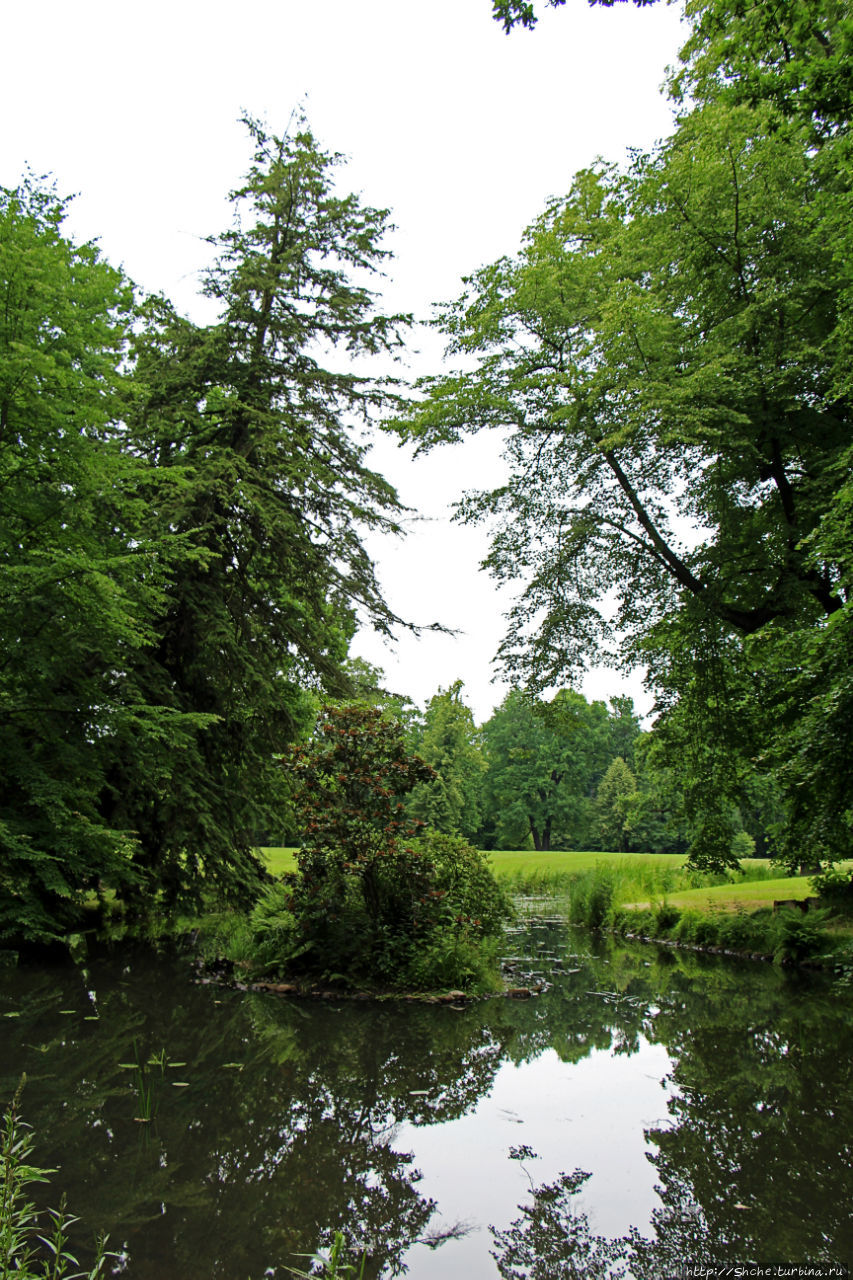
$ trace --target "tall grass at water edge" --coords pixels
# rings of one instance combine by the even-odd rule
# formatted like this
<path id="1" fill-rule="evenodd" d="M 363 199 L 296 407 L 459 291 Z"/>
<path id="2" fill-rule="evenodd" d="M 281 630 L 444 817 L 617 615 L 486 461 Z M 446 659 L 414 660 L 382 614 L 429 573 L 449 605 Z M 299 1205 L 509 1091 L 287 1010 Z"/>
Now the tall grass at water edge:
<path id="1" fill-rule="evenodd" d="M 550 866 L 531 857 L 529 864 L 502 869 L 498 856 L 493 856 L 493 865 L 499 879 L 512 894 L 519 896 L 551 896 L 568 902 L 570 918 L 578 923 L 601 924 L 611 908 L 624 903 L 645 900 L 657 901 L 680 889 L 704 887 L 726 883 L 728 876 L 696 872 L 685 867 L 683 859 L 640 855 L 581 855 L 575 863 L 561 860 Z"/>
<path id="2" fill-rule="evenodd" d="M 740 873 L 705 873 L 689 869 L 684 856 L 559 851 L 543 854 L 527 851 L 493 851 L 489 856 L 493 871 L 505 889 L 537 914 L 550 911 L 580 925 L 647 937 L 699 948 L 771 956 L 783 965 L 821 958 L 853 983 L 853 944 L 849 907 L 840 923 L 834 910 L 811 911 L 807 917 L 797 910 L 772 911 L 773 899 L 804 896 L 792 887 L 776 884 L 780 868 L 766 859 L 743 859 Z M 763 908 L 748 910 L 737 902 L 715 905 L 716 893 L 699 903 L 670 900 L 685 890 L 717 889 L 727 897 L 737 899 L 748 884 L 766 883 L 766 890 L 754 896 L 768 899 Z M 808 895 L 816 891 L 811 882 L 796 880 L 797 890 L 808 884 Z"/>
<path id="3" fill-rule="evenodd" d="M 709 951 L 771 958 L 780 965 L 797 965 L 807 962 L 831 967 L 843 981 L 849 981 L 853 954 L 846 913 L 838 918 L 832 904 L 803 913 L 794 905 L 775 912 L 770 901 L 751 912 L 736 904 L 734 909 L 682 907 L 668 900 L 669 895 L 688 888 L 712 888 L 737 882 L 741 877 L 698 873 L 683 867 L 664 868 L 611 862 L 601 863 L 571 878 L 556 898 L 572 923 Z M 778 884 L 769 868 L 762 868 L 756 876 L 750 868 L 744 877 L 747 881 L 766 880 L 770 889 Z"/>

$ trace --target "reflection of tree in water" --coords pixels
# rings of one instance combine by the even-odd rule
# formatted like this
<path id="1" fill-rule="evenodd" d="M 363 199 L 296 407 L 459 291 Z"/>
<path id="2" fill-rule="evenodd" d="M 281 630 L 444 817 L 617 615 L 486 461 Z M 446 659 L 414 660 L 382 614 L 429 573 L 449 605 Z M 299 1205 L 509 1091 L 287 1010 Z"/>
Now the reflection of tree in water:
<path id="1" fill-rule="evenodd" d="M 10 1020 L 0 1053 L 3 1090 L 10 1096 L 22 1068 L 30 1077 L 23 1110 L 37 1131 L 40 1163 L 61 1165 L 60 1183 L 85 1223 L 104 1227 L 131 1252 L 130 1276 L 227 1277 L 262 1274 L 266 1267 L 289 1264 L 327 1241 L 330 1229 L 341 1225 L 352 1242 L 376 1255 L 365 1275 L 398 1271 L 403 1252 L 424 1233 L 435 1205 L 419 1193 L 412 1157 L 394 1147 L 399 1122 L 432 1123 L 457 1118 L 475 1105 L 491 1085 L 504 1050 L 481 1007 L 462 1012 L 429 1006 L 286 1003 L 272 996 L 239 994 L 191 985 L 184 970 L 148 969 L 140 959 L 117 983 L 108 970 L 22 977 L 27 1016 Z M 150 1126 L 137 1124 L 131 1071 L 122 1065 L 161 1051 L 181 1068 L 150 1069 L 155 1114 Z"/>
<path id="2" fill-rule="evenodd" d="M 652 1280 L 678 1272 L 685 1259 L 704 1264 L 838 1262 L 853 1257 L 853 1228 L 849 1208 L 853 1194 L 853 1023 L 818 976 L 797 980 L 763 965 L 730 964 L 701 956 L 606 946 L 527 1014 L 510 1051 L 524 1059 L 543 1040 L 542 1013 L 547 1008 L 553 1033 L 551 1043 L 565 1060 L 579 1060 L 584 1046 L 631 1054 L 643 1039 L 664 1046 L 673 1061 L 668 1124 L 646 1132 L 650 1159 L 659 1173 L 659 1204 L 648 1227 L 609 1241 L 591 1235 L 585 1217 L 569 1203 L 585 1179 L 571 1173 L 544 1187 L 511 1228 L 495 1234 L 504 1276 L 534 1279 L 540 1275 L 616 1275 L 623 1264 L 635 1280 Z"/>
<path id="3" fill-rule="evenodd" d="M 35 1126 L 40 1164 L 61 1167 L 47 1195 L 66 1190 L 88 1233 L 101 1224 L 131 1250 L 130 1280 L 255 1276 L 313 1250 L 339 1225 L 356 1245 L 381 1246 L 372 1274 L 395 1270 L 413 1241 L 428 1235 L 433 1203 L 420 1193 L 413 1160 L 395 1147 L 398 1124 L 430 1125 L 465 1115 L 489 1091 L 501 1061 L 525 1062 L 552 1048 L 569 1064 L 597 1049 L 630 1055 L 647 1042 L 663 1045 L 673 1060 L 670 1123 L 647 1134 L 661 1197 L 649 1228 L 603 1243 L 569 1207 L 581 1175 L 567 1173 L 538 1196 L 535 1220 L 527 1213 L 495 1237 L 508 1277 L 523 1273 L 525 1240 L 560 1275 L 570 1243 L 592 1278 L 594 1265 L 625 1266 L 641 1280 L 672 1272 L 683 1258 L 706 1262 L 837 1260 L 853 1254 L 848 1208 L 853 1190 L 853 1029 L 840 1002 L 822 998 L 820 982 L 810 980 L 803 989 L 767 966 L 732 965 L 645 948 L 604 947 L 576 959 L 561 948 L 567 973 L 537 1000 L 485 1002 L 460 1011 L 418 1004 L 289 1004 L 270 996 L 193 986 L 184 968 L 148 967 L 140 956 L 123 975 L 96 966 L 87 972 L 0 975 L 0 1012 L 22 1012 L 0 1024 L 0 1078 L 7 1099 L 25 1069 L 24 1117 Z M 151 1125 L 139 1125 L 128 1063 L 161 1050 L 185 1067 L 152 1072 L 156 1114 Z M 594 1177 L 584 1195 L 607 1194 Z"/>
<path id="4" fill-rule="evenodd" d="M 606 1280 L 616 1280 L 626 1274 L 624 1265 L 628 1251 L 628 1240 L 622 1239 L 610 1240 L 591 1231 L 587 1215 L 572 1204 L 572 1199 L 591 1175 L 581 1170 L 563 1173 L 554 1182 L 531 1188 L 531 1204 L 518 1206 L 522 1214 L 505 1230 L 489 1227 L 493 1241 L 492 1255 L 503 1280 Z"/>
<path id="5" fill-rule="evenodd" d="M 660 1175 L 662 1207 L 654 1212 L 654 1226 L 659 1240 L 672 1242 L 668 1255 L 713 1257 L 720 1265 L 781 1258 L 790 1263 L 835 1262 L 853 1257 L 853 1226 L 849 1208 L 853 1194 L 853 1025 L 819 981 L 777 981 L 769 990 L 763 974 L 732 981 L 733 969 L 721 969 L 703 984 L 701 1001 L 668 1004 L 655 1021 L 655 1037 L 673 1057 L 671 1125 L 646 1134 L 657 1149 L 650 1157 Z"/>

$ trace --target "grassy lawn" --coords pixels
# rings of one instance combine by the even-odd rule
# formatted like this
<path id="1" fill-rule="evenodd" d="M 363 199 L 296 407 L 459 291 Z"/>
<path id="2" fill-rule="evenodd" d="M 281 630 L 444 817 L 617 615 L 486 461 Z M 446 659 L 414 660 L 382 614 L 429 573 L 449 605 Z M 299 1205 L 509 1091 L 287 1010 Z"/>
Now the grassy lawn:
<path id="1" fill-rule="evenodd" d="M 633 900 L 619 904 L 635 908 L 650 907 L 650 899 L 640 897 L 651 890 L 641 878 L 642 871 L 676 869 L 685 866 L 685 855 L 646 854 L 591 851 L 556 851 L 541 853 L 525 850 L 498 851 L 490 852 L 489 857 L 496 875 L 501 878 L 540 874 L 566 876 L 588 872 L 597 865 L 612 866 Z M 798 899 L 814 896 L 810 878 L 797 876 L 746 880 L 740 883 L 654 893 L 657 900 L 665 896 L 667 902 L 678 907 L 704 911 L 741 909 L 751 911 L 772 905 L 775 900 Z M 276 874 L 295 868 L 295 848 L 269 847 L 261 850 L 271 873 Z M 741 863 L 747 874 L 752 867 L 759 876 L 767 874 L 766 868 L 771 865 L 768 859 L 747 859 Z M 640 883 L 632 883 L 634 870 Z"/>
<path id="2" fill-rule="evenodd" d="M 513 876 L 518 874 L 539 873 L 569 874 L 588 871 L 598 864 L 625 865 L 630 864 L 676 868 L 683 866 L 686 859 L 685 855 L 632 854 L 596 851 L 555 851 L 547 852 L 494 850 L 488 854 L 495 874 Z"/>
<path id="3" fill-rule="evenodd" d="M 791 876 L 770 879 L 746 880 L 739 883 L 675 891 L 666 894 L 666 902 L 676 907 L 704 911 L 724 910 L 729 911 L 740 910 L 753 911 L 770 906 L 777 900 L 800 900 L 817 896 L 809 876 Z M 744 860 L 742 864 L 747 872 L 751 865 L 772 865 L 766 860 Z M 650 906 L 649 900 L 630 903 L 625 906 L 641 908 Z M 839 869 L 847 871 L 853 870 L 853 862 L 838 863 Z"/>
<path id="4" fill-rule="evenodd" d="M 679 868 L 686 862 L 686 855 L 677 855 L 588 851 L 555 851 L 540 853 L 528 850 L 495 850 L 488 854 L 496 875 L 512 876 L 531 873 L 552 873 L 560 875 L 585 872 L 599 864 L 608 864 L 628 871 L 632 866 L 641 867 Z M 261 852 L 271 872 L 277 874 L 295 868 L 295 847 L 265 847 Z M 743 866 L 767 867 L 768 860 L 755 859 L 744 861 Z"/>
<path id="5" fill-rule="evenodd" d="M 295 860 L 296 848 L 286 847 L 265 847 L 260 850 L 270 872 L 276 876 L 286 871 L 295 870 L 296 865 Z"/>
<path id="6" fill-rule="evenodd" d="M 491 851 L 489 857 L 496 875 L 514 877 L 537 873 L 552 873 L 556 875 L 585 873 L 596 866 L 610 866 L 626 880 L 631 880 L 633 871 L 639 875 L 652 869 L 660 871 L 678 870 L 686 865 L 686 855 L 592 851 L 554 851 L 547 853 L 538 853 L 531 851 Z M 769 859 L 753 858 L 741 860 L 741 866 L 747 874 L 753 869 L 758 877 L 767 875 L 767 868 L 772 865 Z M 795 897 L 794 893 L 779 893 L 776 897 Z M 794 883 L 807 885 L 809 881 L 796 879 Z"/>
<path id="7" fill-rule="evenodd" d="M 489 856 L 496 875 L 514 875 L 518 873 L 542 872 L 562 874 L 587 871 L 598 863 L 652 865 L 667 867 L 681 867 L 686 860 L 684 855 L 634 854 L 594 851 L 588 852 L 566 851 L 554 851 L 546 853 L 537 853 L 533 851 L 508 851 L 501 850 L 490 852 Z M 277 874 L 295 868 L 295 848 L 281 847 L 265 847 L 261 852 L 271 872 Z"/>
<path id="8" fill-rule="evenodd" d="M 772 905 L 775 900 L 801 900 L 815 895 L 809 877 L 785 877 L 774 879 L 684 890 L 666 894 L 666 902 L 674 906 L 702 911 L 711 910 L 734 910 L 739 909 L 751 911 Z M 626 904 L 636 908 L 647 907 L 651 904 L 647 901 Z"/>

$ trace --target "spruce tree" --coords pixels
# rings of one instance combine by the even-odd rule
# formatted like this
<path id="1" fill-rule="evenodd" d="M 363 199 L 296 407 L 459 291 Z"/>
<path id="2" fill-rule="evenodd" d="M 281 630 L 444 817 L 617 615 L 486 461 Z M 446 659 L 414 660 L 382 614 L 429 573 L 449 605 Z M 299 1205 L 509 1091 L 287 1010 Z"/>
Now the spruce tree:
<path id="1" fill-rule="evenodd" d="M 362 537 L 365 530 L 394 530 L 398 503 L 393 488 L 365 465 L 365 448 L 355 430 L 388 402 L 382 384 L 356 370 L 358 359 L 392 350 L 398 341 L 399 318 L 378 314 L 370 286 L 388 254 L 382 246 L 388 214 L 336 189 L 339 157 L 322 151 L 303 121 L 280 138 L 246 118 L 255 153 L 244 183 L 233 192 L 234 226 L 210 241 L 218 253 L 203 282 L 204 294 L 219 306 L 219 318 L 204 329 L 181 317 L 165 302 L 149 302 L 147 326 L 137 345 L 138 412 L 133 424 L 135 447 L 152 466 L 151 528 L 180 533 L 193 551 L 171 583 L 146 674 L 153 691 L 174 710 L 211 718 L 173 752 L 168 777 L 151 775 L 134 760 L 118 762 L 108 801 L 114 819 L 139 833 L 138 868 L 174 902 L 203 883 L 230 894 L 251 895 L 261 870 L 251 850 L 274 825 L 284 800 L 284 778 L 276 757 L 309 724 L 318 693 L 346 694 L 345 658 L 358 618 L 386 633 L 396 620 L 380 594 Z"/>

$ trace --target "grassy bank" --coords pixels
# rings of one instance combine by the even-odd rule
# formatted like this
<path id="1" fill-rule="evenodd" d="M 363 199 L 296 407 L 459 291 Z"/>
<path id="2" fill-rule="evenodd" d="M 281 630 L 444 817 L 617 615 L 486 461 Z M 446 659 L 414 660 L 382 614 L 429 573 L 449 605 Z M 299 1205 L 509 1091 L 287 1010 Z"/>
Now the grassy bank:
<path id="1" fill-rule="evenodd" d="M 778 901 L 802 901 L 816 896 L 810 877 L 778 877 L 771 879 L 753 881 L 749 879 L 739 882 L 677 891 L 667 895 L 667 902 L 672 906 L 684 909 L 719 911 L 755 910 L 769 906 Z M 649 907 L 653 905 L 649 900 L 625 905 L 636 907 Z"/>
<path id="2" fill-rule="evenodd" d="M 677 855 L 591 851 L 552 851 L 541 853 L 524 850 L 492 850 L 488 855 L 491 866 L 497 876 L 519 883 L 559 884 L 567 878 L 589 870 L 598 865 L 619 867 L 626 871 L 635 870 L 643 877 L 653 868 L 660 873 L 674 873 L 684 868 L 686 855 Z M 295 869 L 296 847 L 265 847 L 261 851 L 270 871 L 276 875 Z M 745 860 L 743 865 L 755 871 L 756 876 L 766 873 L 771 864 L 765 859 Z M 658 878 L 667 879 L 672 875 L 662 874 Z"/>
<path id="3" fill-rule="evenodd" d="M 686 856 L 592 851 L 556 851 L 545 853 L 500 850 L 489 853 L 489 862 L 498 880 L 513 894 L 553 895 L 573 923 L 687 946 L 772 957 L 780 963 L 816 962 L 836 966 L 849 975 L 853 970 L 853 904 L 842 895 L 825 899 L 805 913 L 795 906 L 774 911 L 774 903 L 800 901 L 817 895 L 810 876 L 778 876 L 776 864 L 766 859 L 744 859 L 740 873 L 708 874 L 686 868 Z M 294 866 L 294 849 L 275 848 L 263 850 L 270 870 L 277 874 Z M 841 864 L 849 872 L 853 864 Z"/>
<path id="4" fill-rule="evenodd" d="M 836 969 L 848 981 L 853 980 L 853 899 L 849 892 L 830 892 L 820 898 L 811 877 L 777 877 L 766 863 L 744 866 L 739 876 L 705 877 L 705 884 L 684 884 L 685 879 L 704 878 L 682 866 L 667 874 L 657 867 L 623 861 L 599 861 L 591 868 L 577 873 L 568 883 L 564 896 L 565 908 L 571 922 L 612 932 L 712 951 L 763 956 L 782 964 L 810 963 Z M 811 899 L 805 911 L 796 904 Z"/>

